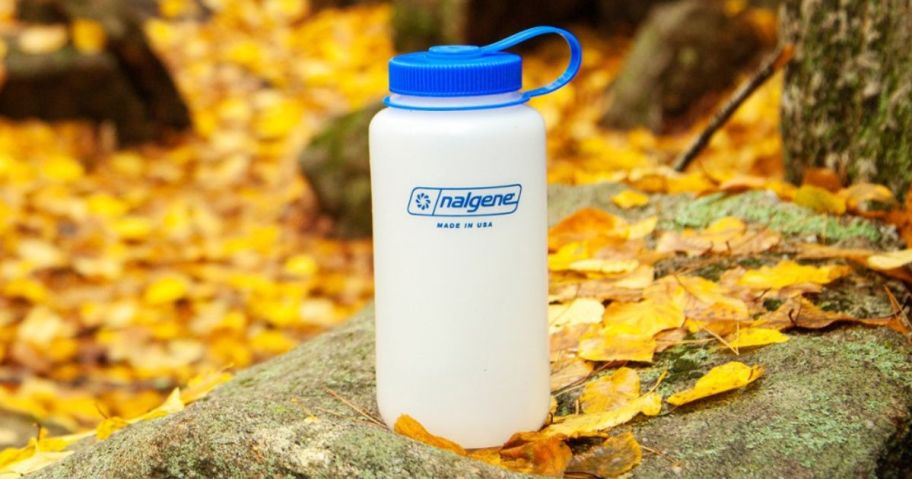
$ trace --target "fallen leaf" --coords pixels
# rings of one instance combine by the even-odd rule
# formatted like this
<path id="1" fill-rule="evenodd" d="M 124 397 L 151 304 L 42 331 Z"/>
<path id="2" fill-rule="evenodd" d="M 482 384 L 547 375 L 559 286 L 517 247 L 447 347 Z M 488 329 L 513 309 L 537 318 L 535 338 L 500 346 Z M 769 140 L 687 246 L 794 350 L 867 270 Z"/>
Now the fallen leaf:
<path id="1" fill-rule="evenodd" d="M 96 438 L 100 441 L 104 440 L 111 436 L 115 432 L 129 425 L 130 423 L 122 418 L 115 416 L 106 419 L 96 428 Z"/>
<path id="2" fill-rule="evenodd" d="M 592 239 L 602 235 L 626 238 L 628 225 L 624 219 L 601 210 L 594 208 L 584 208 L 574 213 L 561 221 L 549 230 L 549 249 L 555 251 L 568 244 Z"/>
<path id="3" fill-rule="evenodd" d="M 605 309 L 602 322 L 606 328 L 617 326 L 628 326 L 640 332 L 641 335 L 650 337 L 663 330 L 680 327 L 684 321 L 684 312 L 678 305 L 672 302 L 665 302 L 646 299 L 636 303 L 627 303 L 613 302 Z"/>
<path id="4" fill-rule="evenodd" d="M 630 368 L 623 367 L 618 369 L 611 374 L 602 376 L 585 384 L 579 399 L 581 409 L 585 414 L 612 410 L 634 399 L 640 395 L 640 380 L 637 371 Z"/>
<path id="5" fill-rule="evenodd" d="M 868 213 L 870 209 L 865 207 L 869 203 L 875 203 L 890 208 L 898 207 L 898 202 L 890 189 L 882 185 L 867 183 L 859 183 L 850 186 L 840 192 L 840 196 L 845 197 L 848 210 L 857 213 Z"/>
<path id="6" fill-rule="evenodd" d="M 764 371 L 762 366 L 748 366 L 740 362 L 731 362 L 715 367 L 697 381 L 693 388 L 676 393 L 668 397 L 667 402 L 672 405 L 679 406 L 707 397 L 743 387 L 761 377 Z"/>
<path id="7" fill-rule="evenodd" d="M 591 436 L 625 423 L 629 421 L 641 413 L 648 416 L 657 416 L 661 410 L 661 397 L 658 393 L 652 392 L 636 398 L 612 410 L 589 414 L 573 415 L 556 418 L 556 422 L 540 432 L 544 435 L 562 435 L 569 438 L 586 437 Z"/>
<path id="8" fill-rule="evenodd" d="M 617 325 L 610 327 L 591 329 L 580 338 L 577 355 L 582 358 L 593 361 L 631 361 L 648 363 L 652 362 L 656 344 L 655 339 L 651 336 L 644 335 L 636 326 Z"/>
<path id="9" fill-rule="evenodd" d="M 809 185 L 821 188 L 831 192 L 838 192 L 842 187 L 842 181 L 838 173 L 830 168 L 806 168 L 803 172 L 802 185 Z"/>
<path id="10" fill-rule="evenodd" d="M 805 259 L 849 259 L 859 261 L 864 261 L 870 256 L 875 254 L 874 250 L 859 248 L 844 248 L 814 243 L 807 243 L 799 245 L 798 258 Z"/>
<path id="11" fill-rule="evenodd" d="M 552 436 L 548 437 L 540 437 L 535 440 L 517 445 L 511 445 L 512 440 L 508 442 L 500 452 L 501 460 L 501 465 L 516 471 L 547 476 L 561 477 L 572 457 L 572 452 L 561 436 Z"/>
<path id="12" fill-rule="evenodd" d="M 611 197 L 612 202 L 620 208 L 625 209 L 642 206 L 649 203 L 649 196 L 633 190 L 626 190 Z"/>
<path id="13" fill-rule="evenodd" d="M 569 473 L 579 473 L 601 478 L 612 478 L 620 476 L 630 471 L 640 463 L 642 458 L 641 447 L 631 432 L 626 431 L 620 434 L 605 439 L 602 443 L 574 456 L 566 470 Z"/>
<path id="14" fill-rule="evenodd" d="M 758 269 L 746 271 L 739 279 L 738 284 L 754 289 L 769 289 L 776 290 L 801 283 L 826 284 L 845 276 L 851 272 L 851 268 L 844 266 L 829 265 L 820 267 L 802 265 L 790 260 L 784 260 L 773 267 L 763 267 Z"/>
<path id="15" fill-rule="evenodd" d="M 441 449 L 445 449 L 460 455 L 466 455 L 466 450 L 456 443 L 448 439 L 434 435 L 429 432 L 416 420 L 408 415 L 401 415 L 396 421 L 394 425 L 394 431 L 407 437 Z"/>
<path id="16" fill-rule="evenodd" d="M 821 213 L 840 215 L 844 214 L 846 210 L 846 201 L 841 197 L 822 188 L 810 185 L 802 185 L 796 193 L 793 201 L 797 204 L 815 211 Z"/>
<path id="17" fill-rule="evenodd" d="M 912 249 L 906 249 L 902 250 L 874 254 L 868 257 L 866 263 L 868 267 L 880 271 L 890 270 L 903 267 L 912 262 Z"/>
<path id="18" fill-rule="evenodd" d="M 549 305 L 548 312 L 549 332 L 553 334 L 559 330 L 568 326 L 583 324 L 589 324 L 601 322 L 605 309 L 600 300 L 585 298 L 580 298 L 574 300 L 567 304 Z"/>
<path id="19" fill-rule="evenodd" d="M 575 356 L 572 356 L 563 358 L 552 365 L 552 370 L 550 380 L 550 387 L 551 391 L 557 391 L 586 377 L 592 372 L 593 368 L 592 363 Z"/>
<path id="20" fill-rule="evenodd" d="M 83 53 L 95 54 L 103 51 L 107 42 L 107 36 L 103 26 L 99 23 L 89 19 L 77 18 L 72 21 L 71 27 L 72 29 L 73 43 L 76 49 Z"/>
<path id="21" fill-rule="evenodd" d="M 788 337 L 776 329 L 751 327 L 753 328 L 740 329 L 737 333 L 726 339 L 728 344 L 727 346 L 737 351 L 742 348 L 748 348 L 761 346 L 770 344 L 781 343 L 788 341 Z"/>
<path id="22" fill-rule="evenodd" d="M 64 25 L 42 25 L 40 26 L 30 26 L 21 32 L 17 37 L 19 49 L 24 53 L 36 55 L 52 53 L 62 49 L 66 44 L 68 40 L 68 32 Z"/>
<path id="23" fill-rule="evenodd" d="M 571 271 L 589 274 L 591 276 L 595 274 L 616 276 L 619 274 L 628 273 L 636 269 L 639 265 L 639 261 L 634 259 L 624 260 L 598 259 L 585 259 L 575 261 L 567 266 L 566 270 Z"/>

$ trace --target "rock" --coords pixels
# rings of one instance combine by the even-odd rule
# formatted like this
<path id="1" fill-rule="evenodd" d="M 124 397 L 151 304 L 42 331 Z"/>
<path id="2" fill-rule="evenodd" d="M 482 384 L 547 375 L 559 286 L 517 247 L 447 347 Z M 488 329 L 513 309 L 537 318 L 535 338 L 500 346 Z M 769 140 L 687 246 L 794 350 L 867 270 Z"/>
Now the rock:
<path id="1" fill-rule="evenodd" d="M 692 385 L 694 380 L 713 366 L 733 359 L 766 366 L 767 374 L 749 387 L 675 409 L 667 407 L 661 416 L 634 421 L 627 426 L 648 449 L 633 477 L 734 478 L 761 477 L 907 477 L 912 466 L 909 432 L 912 418 L 912 348 L 905 338 L 889 330 L 858 327 L 838 327 L 818 332 L 793 332 L 790 341 L 734 356 L 717 348 L 680 346 L 659 354 L 655 365 L 642 371 L 645 384 L 651 384 L 666 368 L 670 373 L 659 389 L 664 394 Z M 492 478 L 525 477 L 417 443 L 378 426 L 333 393 L 375 417 L 378 413 L 374 402 L 372 310 L 368 309 L 343 326 L 312 339 L 291 352 L 244 371 L 205 398 L 174 415 L 129 426 L 101 443 L 81 442 L 73 455 L 29 477 L 46 479 L 113 477 L 257 477 Z M 689 196 L 654 196 L 650 206 L 624 213 L 632 217 L 659 213 L 664 225 L 700 224 L 718 214 L 743 212 L 742 205 L 757 204 L 759 209 L 793 208 L 768 197 L 750 193 L 698 202 Z M 860 241 L 884 246 L 896 241 L 895 233 L 865 220 L 830 222 L 804 209 L 791 211 L 767 222 L 792 240 L 815 233 L 798 231 L 795 220 L 842 235 L 847 241 L 858 231 Z M 885 284 L 899 292 L 903 286 L 870 273 L 868 288 L 847 281 L 836 285 L 844 291 L 841 301 L 817 298 L 823 307 L 861 314 L 883 314 L 891 310 L 880 289 Z M 551 188 L 552 223 L 582 205 L 606 206 L 619 185 Z M 560 408 L 569 410 L 578 391 L 560 396 Z M 767 254 L 769 260 L 783 258 L 782 252 Z"/>
<path id="2" fill-rule="evenodd" d="M 371 200 L 368 140 L 368 127 L 373 116 L 384 106 L 378 102 L 357 111 L 343 115 L 329 122 L 299 156 L 299 164 L 314 190 L 322 212 L 335 219 L 335 233 L 344 236 L 368 236 L 371 231 Z"/>
<path id="3" fill-rule="evenodd" d="M 20 16 L 44 23 L 72 22 L 76 18 L 97 21 L 104 27 L 107 37 L 106 49 L 96 54 L 82 53 L 70 46 L 48 53 L 28 53 L 12 48 L 4 60 L 6 77 L 0 89 L 0 115 L 16 119 L 39 118 L 48 120 L 85 119 L 98 123 L 109 122 L 115 126 L 119 140 L 126 144 L 156 139 L 171 131 L 181 130 L 190 126 L 189 112 L 168 72 L 146 41 L 137 11 L 125 0 L 41 0 L 35 3 L 21 2 Z M 7 40 L 7 44 L 16 46 L 15 34 Z"/>
<path id="4" fill-rule="evenodd" d="M 622 69 L 609 91 L 609 106 L 602 120 L 604 125 L 615 128 L 647 127 L 655 131 L 666 129 L 670 122 L 680 121 L 695 113 L 692 109 L 701 103 L 705 105 L 707 96 L 731 86 L 741 71 L 751 64 L 763 49 L 763 38 L 744 13 L 732 16 L 726 13 L 722 2 L 698 0 L 682 0 L 657 6 L 637 32 L 634 43 Z"/>
<path id="5" fill-rule="evenodd" d="M 912 186 L 912 131 L 908 127 L 912 119 L 912 51 L 908 47 L 912 37 L 912 1 L 894 0 L 876 2 L 849 0 L 830 5 L 814 0 L 789 0 L 784 2 L 780 28 L 785 39 L 796 44 L 795 57 L 786 69 L 781 108 L 783 142 L 787 171 L 791 179 L 798 181 L 807 167 L 826 167 L 834 169 L 846 184 L 867 181 L 887 185 L 901 199 Z"/>

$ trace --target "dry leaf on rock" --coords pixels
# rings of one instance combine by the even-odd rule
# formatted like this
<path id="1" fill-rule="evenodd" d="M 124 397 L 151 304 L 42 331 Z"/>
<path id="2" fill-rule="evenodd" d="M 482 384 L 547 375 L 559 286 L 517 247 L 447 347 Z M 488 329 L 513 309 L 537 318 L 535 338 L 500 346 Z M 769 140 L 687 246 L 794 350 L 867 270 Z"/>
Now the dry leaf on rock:
<path id="1" fill-rule="evenodd" d="M 610 327 L 592 328 L 580 338 L 577 355 L 582 358 L 593 361 L 631 361 L 649 363 L 653 361 L 653 354 L 656 348 L 656 340 L 650 335 L 644 335 L 636 326 L 622 325 L 615 325 Z"/>
<path id="2" fill-rule="evenodd" d="M 640 395 L 640 380 L 637 371 L 630 368 L 622 367 L 609 374 L 600 377 L 587 383 L 581 392 L 579 400 L 582 411 L 587 414 L 612 410 L 634 399 Z"/>
<path id="3" fill-rule="evenodd" d="M 679 406 L 707 397 L 743 387 L 760 378 L 764 371 L 762 366 L 748 366 L 740 362 L 731 362 L 715 367 L 697 381 L 693 388 L 676 393 L 668 397 L 667 402 L 672 405 Z"/>
<path id="4" fill-rule="evenodd" d="M 890 270 L 903 267 L 912 262 L 912 249 L 903 249 L 905 250 L 894 251 L 883 253 L 876 253 L 867 258 L 866 264 L 870 268 L 881 271 Z"/>
<path id="5" fill-rule="evenodd" d="M 606 438 L 602 443 L 574 456 L 567 468 L 567 472 L 586 474 L 601 478 L 612 478 L 620 476 L 630 471 L 640 463 L 642 458 L 641 447 L 631 432 L 628 431 L 617 435 Z"/>
<path id="6" fill-rule="evenodd" d="M 642 206 L 649 203 L 649 196 L 633 190 L 626 190 L 611 197 L 611 199 L 614 204 L 623 209 L 627 209 Z"/>
<path id="7" fill-rule="evenodd" d="M 548 315 L 549 329 L 552 334 L 565 327 L 582 324 L 590 324 L 600 322 L 604 313 L 605 308 L 599 300 L 587 298 L 579 298 L 565 304 L 549 305 L 548 310 Z"/>
<path id="8" fill-rule="evenodd" d="M 763 290 L 767 289 L 776 290 L 804 283 L 809 283 L 823 285 L 845 276 L 852 272 L 850 267 L 836 265 L 816 266 L 802 265 L 790 260 L 783 260 L 775 266 L 746 271 L 738 281 L 739 285 L 755 289 Z"/>
<path id="9" fill-rule="evenodd" d="M 846 200 L 843 198 L 825 189 L 811 185 L 802 185 L 795 194 L 793 201 L 797 204 L 821 213 L 840 215 L 844 214 L 846 210 Z"/>
<path id="10" fill-rule="evenodd" d="M 610 236 L 627 239 L 627 223 L 624 219 L 596 208 L 584 208 L 574 213 L 561 221 L 549 230 L 549 250 L 556 251 L 569 243 L 591 240 L 601 236 Z"/>
<path id="11" fill-rule="evenodd" d="M 512 439 L 505 444 L 504 448 L 500 451 L 501 465 L 515 471 L 554 477 L 561 477 L 572 457 L 572 451 L 565 443 L 563 437 L 557 436 L 543 437 L 536 434 L 536 438 L 528 442 L 522 442 L 518 444 Z"/>
<path id="12" fill-rule="evenodd" d="M 762 346 L 770 344 L 783 343 L 788 341 L 788 337 L 777 329 L 751 327 L 740 330 L 726 339 L 727 347 L 738 351 L 742 348 L 748 348 Z"/>
<path id="13" fill-rule="evenodd" d="M 659 414 L 661 410 L 661 397 L 658 393 L 652 392 L 636 398 L 612 410 L 588 414 L 566 416 L 554 419 L 559 421 L 545 428 L 541 433 L 545 435 L 561 435 L 571 438 L 592 436 L 604 431 L 625 423 L 629 421 L 641 413 L 648 416 L 654 416 Z"/>
<path id="14" fill-rule="evenodd" d="M 401 415 L 394 424 L 394 431 L 407 437 L 441 449 L 445 449 L 460 455 L 466 455 L 466 450 L 456 443 L 448 439 L 434 435 L 429 432 L 416 420 L 408 415 Z"/>
<path id="15" fill-rule="evenodd" d="M 576 356 L 566 356 L 551 364 L 551 368 L 550 387 L 551 391 L 557 391 L 586 377 L 593 372 L 593 366 L 591 362 L 582 359 Z"/>

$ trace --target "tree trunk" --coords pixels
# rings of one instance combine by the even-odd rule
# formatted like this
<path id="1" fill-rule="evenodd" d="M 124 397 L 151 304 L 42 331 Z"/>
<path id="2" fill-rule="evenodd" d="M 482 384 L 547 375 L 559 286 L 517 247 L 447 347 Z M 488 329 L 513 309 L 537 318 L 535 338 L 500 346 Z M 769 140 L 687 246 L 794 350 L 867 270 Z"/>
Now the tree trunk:
<path id="1" fill-rule="evenodd" d="M 912 0 L 786 0 L 781 17 L 781 28 L 785 40 L 796 43 L 796 57 L 786 69 L 781 114 L 787 170 L 790 178 L 797 181 L 806 167 L 827 167 L 835 169 L 845 182 L 870 181 L 887 185 L 900 197 L 907 192 L 912 181 L 912 51 Z"/>

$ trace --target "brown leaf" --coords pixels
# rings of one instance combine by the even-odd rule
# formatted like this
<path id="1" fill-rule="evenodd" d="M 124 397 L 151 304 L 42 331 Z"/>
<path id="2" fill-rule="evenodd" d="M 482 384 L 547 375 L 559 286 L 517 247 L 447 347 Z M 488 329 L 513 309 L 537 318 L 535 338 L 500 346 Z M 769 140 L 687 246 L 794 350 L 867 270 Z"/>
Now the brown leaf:
<path id="1" fill-rule="evenodd" d="M 573 457 L 567 468 L 567 472 L 587 474 L 602 478 L 613 478 L 629 472 L 641 462 L 642 456 L 641 448 L 632 433 L 628 431 L 605 439 L 601 444 Z"/>

